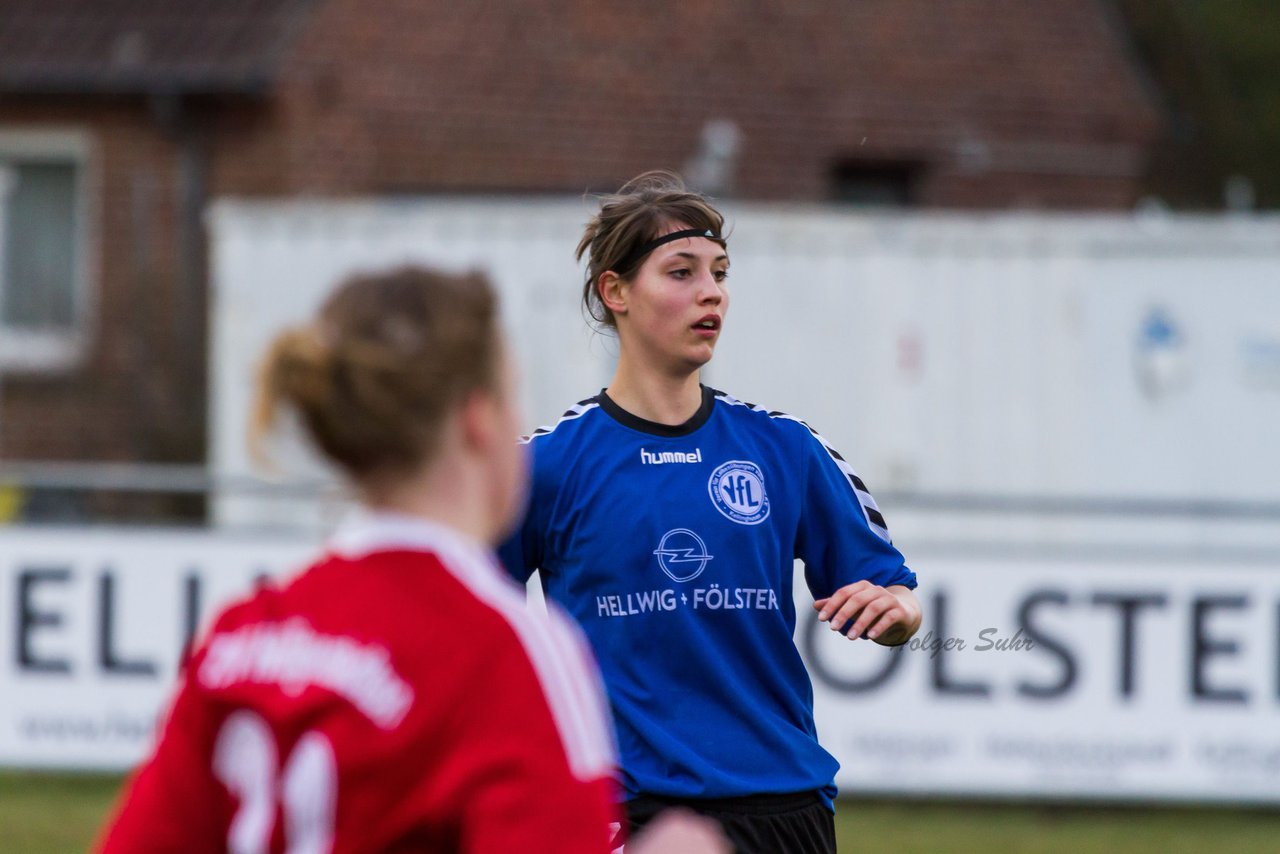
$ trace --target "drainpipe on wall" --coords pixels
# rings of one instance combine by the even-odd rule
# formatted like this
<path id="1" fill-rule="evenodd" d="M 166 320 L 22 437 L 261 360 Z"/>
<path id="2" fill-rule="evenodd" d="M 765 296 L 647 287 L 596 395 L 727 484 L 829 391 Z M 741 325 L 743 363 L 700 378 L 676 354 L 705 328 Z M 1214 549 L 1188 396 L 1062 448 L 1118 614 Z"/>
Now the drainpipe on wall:
<path id="1" fill-rule="evenodd" d="M 207 134 L 199 116 L 178 92 L 152 94 L 151 111 L 157 124 L 173 141 L 177 149 L 178 183 L 177 189 L 178 211 L 177 233 L 178 259 L 176 307 L 171 327 L 182 387 L 205 389 L 207 384 L 207 303 L 208 283 L 207 242 L 204 225 L 204 214 L 208 201 L 209 150 Z M 179 422 L 184 434 L 194 436 L 196 446 L 189 449 L 200 463 L 205 463 L 207 455 L 206 393 L 183 403 L 190 407 Z"/>
<path id="2" fill-rule="evenodd" d="M 0 309 L 4 305 L 4 284 L 5 245 L 7 227 L 6 222 L 8 208 L 7 199 L 14 186 L 14 177 L 8 167 L 0 163 Z M 4 363 L 0 360 L 0 459 L 3 459 L 3 435 Z M 3 334 L 4 318 L 0 314 L 0 334 Z"/>

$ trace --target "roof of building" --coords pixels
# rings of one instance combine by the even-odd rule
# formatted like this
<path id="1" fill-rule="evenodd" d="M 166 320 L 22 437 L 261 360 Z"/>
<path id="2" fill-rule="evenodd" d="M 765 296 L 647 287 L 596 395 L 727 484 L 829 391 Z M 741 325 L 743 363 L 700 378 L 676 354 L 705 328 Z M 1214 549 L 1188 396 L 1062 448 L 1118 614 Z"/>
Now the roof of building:
<path id="1" fill-rule="evenodd" d="M 0 0 L 0 91 L 39 94 L 129 94 L 157 92 L 254 94 L 268 89 L 293 37 L 306 22 L 317 0 L 202 0 L 193 3 L 170 0 Z"/>

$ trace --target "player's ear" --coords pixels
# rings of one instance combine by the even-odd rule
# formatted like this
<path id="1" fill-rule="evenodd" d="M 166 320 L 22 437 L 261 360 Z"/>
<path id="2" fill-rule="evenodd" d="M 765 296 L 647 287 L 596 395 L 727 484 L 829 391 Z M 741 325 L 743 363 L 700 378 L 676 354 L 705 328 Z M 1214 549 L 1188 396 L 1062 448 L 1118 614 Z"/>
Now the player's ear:
<path id="1" fill-rule="evenodd" d="M 501 428 L 498 410 L 498 400 L 493 392 L 485 389 L 477 389 L 468 394 L 461 407 L 459 415 L 463 442 L 467 449 L 486 455 L 496 446 Z M 511 437 L 506 437 L 506 441 L 511 441 Z"/>
<path id="2" fill-rule="evenodd" d="M 601 303 L 615 315 L 626 314 L 627 306 L 627 282 L 616 273 L 612 271 L 604 271 L 597 280 L 597 287 Z"/>

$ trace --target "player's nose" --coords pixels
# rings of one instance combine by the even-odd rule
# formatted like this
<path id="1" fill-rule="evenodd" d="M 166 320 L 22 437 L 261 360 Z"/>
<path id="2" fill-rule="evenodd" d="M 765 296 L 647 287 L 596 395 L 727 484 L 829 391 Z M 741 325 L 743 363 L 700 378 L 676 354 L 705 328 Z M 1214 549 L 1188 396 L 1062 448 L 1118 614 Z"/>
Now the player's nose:
<path id="1" fill-rule="evenodd" d="M 720 304 L 723 300 L 723 291 L 719 282 L 716 281 L 714 272 L 705 272 L 699 278 L 699 283 L 698 294 L 700 302 L 712 304 Z"/>

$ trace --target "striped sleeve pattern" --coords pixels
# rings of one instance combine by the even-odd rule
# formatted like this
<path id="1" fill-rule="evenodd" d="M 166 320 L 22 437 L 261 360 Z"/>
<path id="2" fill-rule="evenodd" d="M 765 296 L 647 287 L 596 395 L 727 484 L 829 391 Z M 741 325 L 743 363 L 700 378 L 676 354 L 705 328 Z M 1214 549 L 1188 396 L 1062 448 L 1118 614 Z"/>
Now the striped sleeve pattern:
<path id="1" fill-rule="evenodd" d="M 551 433 L 561 424 L 567 421 L 575 420 L 599 405 L 597 399 L 593 397 L 579 402 L 570 408 L 551 426 L 542 426 L 537 428 L 530 434 L 520 438 L 519 444 L 527 444 L 539 436 Z"/>
<path id="2" fill-rule="evenodd" d="M 716 397 L 729 405 L 745 407 L 754 411 L 767 414 L 769 417 L 793 421 L 803 426 L 823 448 L 847 479 L 868 524 L 872 531 L 886 542 L 893 543 L 885 519 L 874 499 L 864 483 L 852 467 L 839 452 L 835 450 L 825 438 L 804 421 L 784 412 L 767 410 L 766 408 L 739 400 L 724 392 L 715 390 Z"/>
<path id="3" fill-rule="evenodd" d="M 616 766 L 616 753 L 606 708 L 602 683 L 587 643 L 578 630 L 558 608 L 549 608 L 545 614 L 529 609 L 522 590 L 511 584 L 495 565 L 476 566 L 476 558 L 463 552 L 443 549 L 439 552 L 443 565 L 482 602 L 493 608 L 511 627 L 519 640 L 536 674 L 553 717 L 572 773 L 578 780 L 589 781 L 612 775 Z"/>

